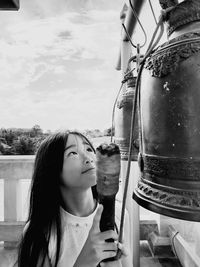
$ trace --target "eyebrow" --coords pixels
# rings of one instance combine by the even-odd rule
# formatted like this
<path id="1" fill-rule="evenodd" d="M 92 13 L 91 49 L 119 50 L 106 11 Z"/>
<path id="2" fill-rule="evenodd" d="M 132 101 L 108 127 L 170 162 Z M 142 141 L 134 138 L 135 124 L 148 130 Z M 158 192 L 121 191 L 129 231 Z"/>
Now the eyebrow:
<path id="1" fill-rule="evenodd" d="M 73 144 L 69 146 L 64 149 L 64 151 L 65 151 L 73 147 L 74 147 L 78 146 L 75 144 Z M 88 145 L 91 147 L 89 143 L 85 141 L 83 141 L 83 144 Z"/>

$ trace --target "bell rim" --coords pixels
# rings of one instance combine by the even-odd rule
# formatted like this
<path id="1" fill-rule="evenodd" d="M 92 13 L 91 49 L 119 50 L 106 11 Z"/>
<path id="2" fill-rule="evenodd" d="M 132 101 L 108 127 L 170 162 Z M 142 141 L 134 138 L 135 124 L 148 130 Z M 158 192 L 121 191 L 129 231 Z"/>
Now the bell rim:
<path id="1" fill-rule="evenodd" d="M 138 192 L 135 188 L 132 196 L 133 200 L 135 200 L 137 204 L 141 206 L 146 209 L 159 214 L 162 215 L 177 219 L 179 219 L 189 221 L 193 221 L 200 222 L 200 209 L 198 210 L 191 209 L 187 208 L 183 208 L 181 209 L 177 206 L 176 208 L 169 205 L 160 204 L 160 203 L 146 197 Z"/>

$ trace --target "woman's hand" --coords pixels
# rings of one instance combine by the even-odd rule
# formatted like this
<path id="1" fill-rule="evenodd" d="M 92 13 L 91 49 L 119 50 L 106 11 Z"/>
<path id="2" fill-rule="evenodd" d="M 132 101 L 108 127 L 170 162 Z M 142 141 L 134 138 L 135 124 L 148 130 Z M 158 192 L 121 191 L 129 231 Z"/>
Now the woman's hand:
<path id="1" fill-rule="evenodd" d="M 99 264 L 98 263 L 107 258 L 114 257 L 116 254 L 118 247 L 117 243 L 115 242 L 106 242 L 105 240 L 112 238 L 112 239 L 117 240 L 118 236 L 116 232 L 112 230 L 109 230 L 104 232 L 100 232 L 99 225 L 100 220 L 103 209 L 103 205 L 99 205 L 98 209 L 94 218 L 92 226 L 85 244 L 80 253 L 73 267 L 95 267 Z"/>
<path id="2" fill-rule="evenodd" d="M 116 241 L 114 241 L 118 244 L 117 245 L 121 252 L 121 255 L 119 259 L 115 261 L 103 262 L 100 263 L 100 267 L 122 267 L 123 265 L 121 261 L 121 257 L 122 259 L 127 256 L 128 256 L 128 251 L 123 244 Z"/>

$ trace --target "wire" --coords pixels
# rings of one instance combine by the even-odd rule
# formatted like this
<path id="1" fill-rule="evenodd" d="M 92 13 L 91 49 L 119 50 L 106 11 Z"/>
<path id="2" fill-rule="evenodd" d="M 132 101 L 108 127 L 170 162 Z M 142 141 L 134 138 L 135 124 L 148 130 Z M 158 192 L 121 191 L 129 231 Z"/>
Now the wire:
<path id="1" fill-rule="evenodd" d="M 156 25 L 158 23 L 156 18 L 155 13 L 153 9 L 153 7 L 151 1 L 152 0 L 149 0 L 149 4 L 154 18 Z"/>
<path id="2" fill-rule="evenodd" d="M 128 79 L 126 80 L 130 79 L 128 78 L 131 73 L 133 73 L 133 71 L 137 68 L 132 68 L 131 70 L 127 69 L 127 73 L 126 74 L 125 73 L 124 80 Z M 126 77 L 127 77 L 127 78 L 126 79 Z"/>
<path id="3" fill-rule="evenodd" d="M 147 35 L 142 25 L 136 12 L 131 2 L 131 0 L 129 0 L 130 6 L 134 15 L 140 26 L 144 34 L 145 38 L 145 40 L 143 44 L 139 46 L 141 47 L 141 48 L 145 46 L 147 41 Z M 122 25 L 126 34 L 128 39 L 133 47 L 135 48 L 137 47 L 132 41 L 131 37 L 128 32 L 124 23 L 122 23 Z M 153 9 L 152 10 L 152 11 L 155 16 Z"/>
<path id="4" fill-rule="evenodd" d="M 172 249 L 176 258 L 178 258 L 178 256 L 176 250 L 174 240 L 177 235 L 178 234 L 179 234 L 178 230 L 177 233 L 176 231 L 171 240 L 172 242 Z"/>
<path id="5" fill-rule="evenodd" d="M 145 31 L 143 25 L 142 27 L 142 23 L 141 23 L 139 18 L 132 4 L 131 0 L 129 0 L 129 3 L 133 13 L 139 24 L 144 34 L 145 38 L 145 40 L 143 44 L 139 46 L 142 47 L 140 48 L 144 47 L 147 41 L 147 35 Z"/>
<path id="6" fill-rule="evenodd" d="M 122 25 L 124 29 L 128 39 L 133 47 L 136 48 L 136 45 L 133 44 L 131 37 L 128 32 L 123 22 Z"/>

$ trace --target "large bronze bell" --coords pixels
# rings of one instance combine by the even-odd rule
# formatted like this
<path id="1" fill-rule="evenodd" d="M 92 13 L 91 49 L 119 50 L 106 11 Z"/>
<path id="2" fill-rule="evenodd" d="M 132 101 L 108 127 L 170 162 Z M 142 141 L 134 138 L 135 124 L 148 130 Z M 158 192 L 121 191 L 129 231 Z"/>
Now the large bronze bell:
<path id="1" fill-rule="evenodd" d="M 134 192 L 133 197 L 140 205 L 152 211 L 172 217 L 193 221 L 200 221 L 200 0 L 187 0 L 175 6 L 169 13 L 167 18 L 169 41 L 159 47 L 148 59 L 142 72 L 141 81 L 140 96 L 141 144 L 139 157 L 140 175 L 140 179 L 137 187 Z"/>
<path id="2" fill-rule="evenodd" d="M 131 121 L 131 117 L 133 106 L 133 101 L 135 97 L 135 92 L 136 78 L 131 72 L 128 76 L 127 78 L 127 82 L 124 86 L 119 96 L 119 98 L 117 102 L 117 122 L 115 128 L 115 143 L 120 147 L 121 159 L 121 160 L 126 161 L 128 160 L 128 153 L 129 149 Z M 133 147 L 131 155 L 131 160 L 133 161 L 137 161 L 139 149 L 139 138 L 138 133 L 139 135 L 138 126 L 138 116 L 136 116 L 136 120 L 134 132 L 133 137 Z"/>

